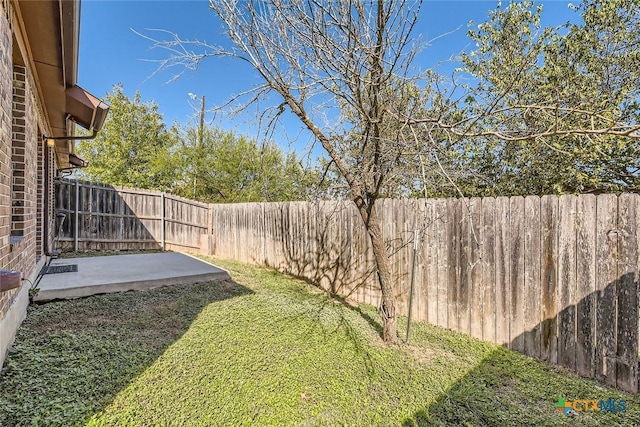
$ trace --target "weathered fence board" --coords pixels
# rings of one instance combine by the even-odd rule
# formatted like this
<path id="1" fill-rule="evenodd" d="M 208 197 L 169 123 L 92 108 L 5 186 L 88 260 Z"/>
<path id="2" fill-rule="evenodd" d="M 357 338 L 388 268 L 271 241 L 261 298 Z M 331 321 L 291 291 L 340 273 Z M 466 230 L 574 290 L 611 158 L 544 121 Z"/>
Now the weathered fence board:
<path id="1" fill-rule="evenodd" d="M 470 284 L 471 288 L 469 298 L 470 318 L 471 335 L 476 338 L 483 339 L 483 333 L 484 295 L 482 285 L 484 266 L 482 260 L 484 248 L 482 244 L 484 237 L 484 231 L 482 213 L 482 201 L 478 198 L 471 198 L 469 208 L 470 219 L 469 223 L 470 227 Z"/>
<path id="2" fill-rule="evenodd" d="M 449 254 L 448 245 L 451 244 L 448 238 L 450 229 L 451 219 L 447 217 L 447 200 L 442 199 L 433 201 L 436 215 L 434 227 L 436 228 L 436 241 L 432 243 L 438 247 L 438 269 L 437 273 L 438 281 L 438 320 L 437 325 L 448 328 L 449 327 L 449 301 L 450 297 L 449 284 L 449 270 L 455 268 L 452 262 L 450 266 L 448 254 Z"/>
<path id="3" fill-rule="evenodd" d="M 424 273 L 422 284 L 426 286 L 418 286 L 418 290 L 423 289 L 420 293 L 423 297 L 424 304 L 423 305 L 426 311 L 421 320 L 425 320 L 432 324 L 437 325 L 441 323 L 438 317 L 441 302 L 439 300 L 439 295 L 440 285 L 438 281 L 438 236 L 437 232 L 438 228 L 437 212 L 435 203 L 431 202 L 424 202 L 418 204 L 424 208 L 422 215 L 423 221 L 422 225 L 423 235 L 421 245 L 421 255 L 418 259 Z"/>
<path id="4" fill-rule="evenodd" d="M 557 364 L 558 311 L 556 302 L 557 289 L 558 235 L 558 197 L 544 196 L 541 199 L 541 276 L 542 300 L 541 351 L 541 358 Z"/>
<path id="5" fill-rule="evenodd" d="M 577 284 L 577 298 L 578 302 L 576 308 L 577 314 L 576 369 L 579 374 L 585 376 L 594 376 L 594 366 L 596 331 L 595 319 L 596 305 L 596 233 L 597 229 L 596 216 L 596 197 L 592 195 L 585 195 L 578 198 L 577 215 L 577 264 L 576 278 Z"/>
<path id="6" fill-rule="evenodd" d="M 614 195 L 543 196 L 455 199 L 380 200 L 374 209 L 380 217 L 400 314 L 407 314 L 415 229 L 418 233 L 413 318 L 460 331 L 560 365 L 626 390 L 638 391 L 638 307 L 640 203 L 638 194 Z M 354 203 L 346 201 L 223 204 L 209 205 L 158 192 L 62 181 L 57 184 L 56 203 L 58 212 L 67 214 L 59 241 L 68 247 L 76 246 L 80 249 L 147 249 L 160 248 L 207 253 L 251 263 L 269 265 L 281 271 L 304 278 L 330 292 L 375 305 L 381 301 L 371 243 Z"/>
<path id="7" fill-rule="evenodd" d="M 459 199 L 457 216 L 460 228 L 459 235 L 459 258 L 458 262 L 459 268 L 458 285 L 457 289 L 458 295 L 458 302 L 457 306 L 458 312 L 458 330 L 465 333 L 470 334 L 470 261 L 470 239 L 471 225 L 468 200 L 464 199 Z"/>
<path id="8" fill-rule="evenodd" d="M 460 200 L 452 199 L 448 199 L 447 204 L 449 218 L 447 222 L 448 227 L 446 240 L 447 244 L 448 268 L 447 266 L 448 280 L 448 327 L 455 330 L 459 329 L 459 318 L 458 314 L 460 281 L 460 268 L 459 264 L 460 252 L 460 237 L 461 232 L 460 228 L 461 216 Z"/>
<path id="9" fill-rule="evenodd" d="M 559 327 L 558 342 L 558 363 L 571 369 L 575 369 L 575 332 L 576 328 L 575 319 L 575 303 L 574 299 L 576 284 L 575 260 L 576 244 L 575 218 L 576 198 L 572 195 L 564 195 L 559 197 L 558 269 L 558 280 L 559 286 L 557 286 L 559 307 L 558 323 Z"/>
<path id="10" fill-rule="evenodd" d="M 597 199 L 597 263 L 596 270 L 597 302 L 596 333 L 597 337 L 596 348 L 596 377 L 615 387 L 616 383 L 615 355 L 616 351 L 617 305 L 617 259 L 618 255 L 617 244 L 618 237 L 617 222 L 617 197 L 613 195 L 599 195 Z"/>
<path id="11" fill-rule="evenodd" d="M 638 242 L 637 238 L 638 202 L 638 194 L 622 194 L 618 199 L 618 234 L 619 262 L 617 274 L 619 278 L 618 297 L 617 340 L 616 365 L 616 386 L 622 389 L 637 391 L 638 367 L 638 277 Z"/>
<path id="12" fill-rule="evenodd" d="M 483 228 L 481 244 L 483 249 L 482 254 L 483 274 L 482 278 L 483 300 L 483 308 L 482 312 L 483 322 L 483 339 L 492 342 L 497 342 L 496 337 L 496 266 L 495 214 L 495 198 L 484 198 L 482 201 L 482 224 Z"/>
<path id="13" fill-rule="evenodd" d="M 509 231 L 510 239 L 509 259 L 510 269 L 510 303 L 511 316 L 509 324 L 510 328 L 510 347 L 515 350 L 520 352 L 524 352 L 524 248 L 524 197 L 514 197 L 510 199 L 510 213 L 509 217 L 510 225 Z"/>
<path id="14" fill-rule="evenodd" d="M 508 346 L 510 342 L 510 320 L 511 316 L 510 309 L 510 265 L 509 212 L 509 199 L 505 197 L 496 197 L 495 224 L 495 240 L 496 250 L 495 259 L 496 281 L 495 285 L 496 289 L 496 343 L 503 345 Z"/>
<path id="15" fill-rule="evenodd" d="M 535 196 L 529 196 L 525 198 L 524 213 L 524 285 L 523 300 L 524 314 L 524 353 L 530 356 L 540 358 L 542 312 L 541 311 L 541 301 L 540 252 L 541 237 L 540 214 L 540 199 Z"/>

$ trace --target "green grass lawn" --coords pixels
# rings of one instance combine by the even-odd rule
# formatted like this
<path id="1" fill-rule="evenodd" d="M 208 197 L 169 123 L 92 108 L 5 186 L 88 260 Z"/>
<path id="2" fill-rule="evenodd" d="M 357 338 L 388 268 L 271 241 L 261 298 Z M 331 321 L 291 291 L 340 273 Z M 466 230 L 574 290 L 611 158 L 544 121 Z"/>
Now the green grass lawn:
<path id="1" fill-rule="evenodd" d="M 352 307 L 331 299 L 307 285 L 269 270 L 216 259 L 216 264 L 230 271 L 233 281 L 106 295 L 31 307 L 0 377 L 0 426 L 41 426 L 129 426 L 348 425 L 375 426 L 456 425 L 483 426 L 640 425 L 640 399 L 567 373 L 530 358 L 453 332 L 425 324 L 414 324 L 411 345 L 386 346 L 380 339 L 377 313 L 372 306 Z M 626 399 L 627 411 L 618 413 L 581 413 L 575 418 L 566 417 L 555 409 L 558 399 Z"/>

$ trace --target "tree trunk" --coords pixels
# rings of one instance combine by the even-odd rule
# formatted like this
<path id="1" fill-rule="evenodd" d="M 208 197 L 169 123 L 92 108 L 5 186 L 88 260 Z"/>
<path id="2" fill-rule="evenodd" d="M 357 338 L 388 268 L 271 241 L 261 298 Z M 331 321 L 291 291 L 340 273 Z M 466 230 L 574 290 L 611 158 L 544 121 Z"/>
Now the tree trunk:
<path id="1" fill-rule="evenodd" d="M 381 304 L 379 310 L 383 324 L 383 328 L 382 337 L 385 342 L 393 343 L 397 341 L 396 306 L 396 301 L 389 263 L 389 257 L 384 240 L 380 220 L 377 214 L 374 201 L 370 201 L 371 205 L 368 207 L 363 203 L 356 202 L 367 231 L 371 240 L 382 298 Z"/>

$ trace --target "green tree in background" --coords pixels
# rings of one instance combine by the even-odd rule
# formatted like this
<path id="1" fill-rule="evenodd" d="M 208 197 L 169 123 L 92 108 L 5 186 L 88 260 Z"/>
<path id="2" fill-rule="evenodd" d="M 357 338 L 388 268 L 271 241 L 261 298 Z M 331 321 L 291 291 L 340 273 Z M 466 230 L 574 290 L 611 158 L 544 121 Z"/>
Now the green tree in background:
<path id="1" fill-rule="evenodd" d="M 202 135 L 197 127 L 173 127 L 174 139 L 180 143 L 174 151 L 179 159 L 178 168 L 180 175 L 179 181 L 175 183 L 175 194 L 207 202 L 220 202 L 224 203 L 270 201 L 304 200 L 309 198 L 311 191 L 319 176 L 317 172 L 303 167 L 300 159 L 293 153 L 285 154 L 277 145 L 270 143 L 260 146 L 255 140 L 236 135 L 232 132 L 204 126 Z"/>
<path id="2" fill-rule="evenodd" d="M 114 185 L 120 185 L 141 188 L 166 190 L 171 189 L 173 177 L 173 156 L 170 148 L 175 144 L 167 130 L 162 116 L 158 111 L 158 105 L 152 102 L 142 102 L 140 92 L 137 91 L 132 100 L 124 93 L 122 84 L 117 84 L 106 96 L 106 102 L 111 106 L 109 114 L 102 130 L 94 140 L 84 141 L 78 145 L 77 152 L 90 163 L 82 172 L 87 179 Z"/>
<path id="3" fill-rule="evenodd" d="M 557 29 L 541 28 L 539 19 L 544 9 L 529 2 L 512 2 L 504 9 L 492 11 L 488 20 L 469 33 L 479 48 L 464 58 L 464 69 L 480 82 L 470 92 L 466 113 L 471 117 L 480 117 L 463 136 L 460 160 L 463 170 L 470 172 L 459 184 L 469 195 L 551 194 L 640 190 L 640 146 L 637 142 L 640 113 L 640 0 L 587 0 L 574 9 L 582 16 L 583 23 L 569 24 Z"/>
<path id="4" fill-rule="evenodd" d="M 129 99 L 124 92 L 122 85 L 116 85 L 105 99 L 111 106 L 107 121 L 96 139 L 80 143 L 77 152 L 89 162 L 89 166 L 82 170 L 82 178 L 108 184 L 167 191 L 185 197 L 207 202 L 245 202 L 305 200 L 313 196 L 320 175 L 317 170 L 303 167 L 301 159 L 294 153 L 285 153 L 274 143 L 259 144 L 254 140 L 215 128 L 204 126 L 201 133 L 200 127 L 175 125 L 168 129 L 154 102 L 142 102 L 140 93 L 136 92 L 133 99 Z"/>

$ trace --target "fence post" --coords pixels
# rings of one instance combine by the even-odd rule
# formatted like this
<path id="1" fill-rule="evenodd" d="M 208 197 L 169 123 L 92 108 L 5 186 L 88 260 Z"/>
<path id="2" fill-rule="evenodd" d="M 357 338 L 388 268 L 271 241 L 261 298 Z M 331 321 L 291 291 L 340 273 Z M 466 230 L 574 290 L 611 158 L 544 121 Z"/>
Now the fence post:
<path id="1" fill-rule="evenodd" d="M 74 252 L 77 252 L 78 250 L 79 216 L 79 181 L 75 179 L 75 201 L 74 224 Z"/>
<path id="2" fill-rule="evenodd" d="M 213 253 L 213 247 L 212 243 L 213 235 L 213 211 L 212 204 L 208 204 L 207 206 L 208 212 L 207 233 L 208 251 L 207 253 L 210 257 Z"/>
<path id="3" fill-rule="evenodd" d="M 165 203 L 165 192 L 162 192 L 161 195 L 161 247 L 164 252 L 166 249 L 166 241 L 165 230 L 166 224 Z"/>
<path id="4" fill-rule="evenodd" d="M 262 257 L 261 264 L 267 265 L 267 252 L 266 254 L 267 236 L 266 218 L 265 209 L 265 202 L 261 202 L 261 220 L 262 232 L 260 238 L 262 246 Z"/>
<path id="5" fill-rule="evenodd" d="M 410 290 L 409 293 L 409 302 L 407 322 L 406 338 L 405 342 L 408 343 L 410 338 L 411 322 L 413 302 L 413 298 L 415 279 L 415 269 L 416 259 L 418 247 L 419 234 L 419 230 L 415 229 L 414 232 L 414 239 L 411 268 Z"/>

